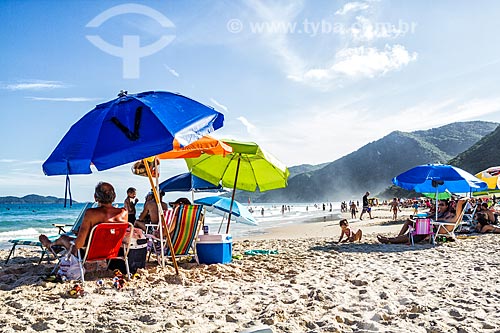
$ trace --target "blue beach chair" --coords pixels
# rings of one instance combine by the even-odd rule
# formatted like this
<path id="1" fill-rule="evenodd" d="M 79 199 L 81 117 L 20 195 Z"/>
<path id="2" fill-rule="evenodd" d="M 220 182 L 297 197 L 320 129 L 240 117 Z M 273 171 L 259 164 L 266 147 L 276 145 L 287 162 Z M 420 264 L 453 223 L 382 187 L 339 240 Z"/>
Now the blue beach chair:
<path id="1" fill-rule="evenodd" d="M 31 246 L 40 248 L 41 252 L 41 256 L 38 264 L 40 264 L 47 253 L 47 259 L 50 261 L 49 251 L 44 247 L 38 239 L 12 239 L 7 241 L 13 244 L 13 245 L 5 262 L 6 265 L 14 253 L 16 246 Z M 83 220 L 83 217 L 87 209 L 93 206 L 94 203 L 89 202 L 84 205 L 78 217 L 69 232 L 64 232 L 64 227 L 71 225 L 56 224 L 52 224 L 59 229 L 59 234 L 64 233 L 74 236 L 79 228 Z M 50 241 L 53 241 L 61 235 L 56 235 L 48 237 Z"/>

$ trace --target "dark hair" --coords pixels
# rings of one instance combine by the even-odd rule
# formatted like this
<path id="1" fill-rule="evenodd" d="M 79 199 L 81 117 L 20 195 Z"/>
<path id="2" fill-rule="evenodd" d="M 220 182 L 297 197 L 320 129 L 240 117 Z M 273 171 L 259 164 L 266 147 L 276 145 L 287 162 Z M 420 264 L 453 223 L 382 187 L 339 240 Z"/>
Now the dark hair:
<path id="1" fill-rule="evenodd" d="M 132 187 L 129 187 L 127 190 L 128 195 L 129 193 L 133 193 L 136 192 L 136 188 Z"/>
<path id="2" fill-rule="evenodd" d="M 477 218 L 477 222 L 482 226 L 488 225 L 489 223 L 489 221 L 485 215 L 486 214 L 479 213 Z"/>
<path id="3" fill-rule="evenodd" d="M 349 224 L 348 223 L 347 219 L 342 219 L 339 221 L 339 225 L 341 226 Z"/>
<path id="4" fill-rule="evenodd" d="M 488 203 L 486 202 L 484 202 L 480 205 L 483 207 L 488 208 Z"/>
<path id="5" fill-rule="evenodd" d="M 177 205 L 191 205 L 191 204 L 190 200 L 184 197 L 180 197 L 182 198 L 178 198 L 176 201 L 168 203 L 170 204 L 170 206 Z"/>
<path id="6" fill-rule="evenodd" d="M 97 202 L 105 204 L 109 204 L 113 203 L 116 197 L 116 194 L 114 189 L 112 185 L 108 183 L 104 182 L 99 182 L 96 186 L 94 195 Z"/>

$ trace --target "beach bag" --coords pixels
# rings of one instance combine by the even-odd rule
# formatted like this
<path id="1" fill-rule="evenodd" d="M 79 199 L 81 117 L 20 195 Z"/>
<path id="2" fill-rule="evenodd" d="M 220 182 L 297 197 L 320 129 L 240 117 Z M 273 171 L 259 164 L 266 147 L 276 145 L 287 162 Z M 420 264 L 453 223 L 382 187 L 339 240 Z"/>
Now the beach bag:
<path id="1" fill-rule="evenodd" d="M 81 272 L 78 258 L 69 252 L 69 253 L 61 258 L 59 268 L 57 274 L 62 277 L 64 276 L 68 280 L 77 280 L 81 278 Z"/>

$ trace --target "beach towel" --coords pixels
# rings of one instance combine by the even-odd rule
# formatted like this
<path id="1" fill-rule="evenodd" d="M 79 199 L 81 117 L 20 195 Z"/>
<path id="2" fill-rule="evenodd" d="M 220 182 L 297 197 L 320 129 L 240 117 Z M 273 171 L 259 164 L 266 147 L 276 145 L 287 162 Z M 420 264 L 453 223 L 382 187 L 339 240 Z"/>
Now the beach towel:
<path id="1" fill-rule="evenodd" d="M 265 255 L 274 254 L 278 254 L 278 251 L 276 250 L 269 250 L 255 249 L 251 249 L 253 250 L 248 250 L 243 253 L 246 255 Z"/>

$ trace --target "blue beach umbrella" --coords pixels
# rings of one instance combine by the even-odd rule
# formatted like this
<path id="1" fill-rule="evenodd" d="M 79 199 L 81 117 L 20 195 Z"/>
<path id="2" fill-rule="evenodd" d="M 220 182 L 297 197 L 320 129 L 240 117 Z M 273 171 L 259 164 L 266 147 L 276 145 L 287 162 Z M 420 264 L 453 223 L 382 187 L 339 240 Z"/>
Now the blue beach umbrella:
<path id="1" fill-rule="evenodd" d="M 159 190 L 166 192 L 191 192 L 192 196 L 192 200 L 194 201 L 194 192 L 225 192 L 224 188 L 220 185 L 215 185 L 189 173 L 183 173 L 172 177 L 166 180 L 159 184 Z"/>
<path id="2" fill-rule="evenodd" d="M 427 164 L 414 167 L 393 178 L 392 181 L 395 185 L 408 190 L 413 190 L 420 193 L 427 193 L 434 192 L 438 198 L 440 193 L 447 191 L 454 193 L 467 193 L 471 191 L 480 191 L 486 188 L 487 184 L 469 173 L 459 168 L 450 165 L 436 164 Z M 436 208 L 436 220 L 437 218 L 437 206 Z"/>
<path id="3" fill-rule="evenodd" d="M 220 185 L 215 185 L 189 173 L 183 173 L 172 177 L 166 180 L 159 184 L 159 189 L 165 192 L 191 192 L 212 192 L 223 191 L 223 187 Z"/>
<path id="4" fill-rule="evenodd" d="M 258 223 L 252 215 L 248 210 L 246 206 L 235 200 L 232 205 L 232 210 L 231 207 L 231 198 L 229 198 L 218 196 L 212 196 L 195 200 L 194 203 L 203 205 L 209 207 L 207 210 L 216 212 L 217 211 L 222 212 L 223 214 L 231 212 L 236 218 L 236 222 L 252 225 L 258 225 Z"/>
<path id="5" fill-rule="evenodd" d="M 72 126 L 49 157 L 43 164 L 43 170 L 46 175 L 91 174 L 91 163 L 100 171 L 159 154 L 173 149 L 174 138 L 183 146 L 195 141 L 202 136 L 222 127 L 224 118 L 222 114 L 207 106 L 181 95 L 168 92 L 154 91 L 128 95 L 123 92 L 114 100 L 98 105 Z"/>

